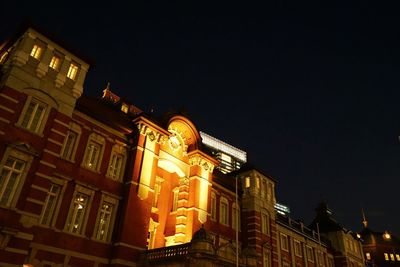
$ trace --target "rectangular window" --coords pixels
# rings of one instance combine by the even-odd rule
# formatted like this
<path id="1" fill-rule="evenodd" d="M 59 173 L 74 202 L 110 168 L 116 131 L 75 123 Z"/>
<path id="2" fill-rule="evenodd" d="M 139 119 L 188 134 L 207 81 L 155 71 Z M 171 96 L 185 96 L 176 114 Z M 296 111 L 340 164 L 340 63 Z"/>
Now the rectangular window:
<path id="1" fill-rule="evenodd" d="M 60 65 L 61 60 L 60 57 L 56 56 L 53 56 L 49 64 L 49 67 L 55 70 L 58 70 Z"/>
<path id="2" fill-rule="evenodd" d="M 371 256 L 369 252 L 366 253 L 366 258 L 367 260 L 371 260 Z"/>
<path id="3" fill-rule="evenodd" d="M 35 44 L 32 49 L 30 55 L 31 57 L 35 57 L 34 58 L 39 60 L 41 56 L 43 50 L 41 46 L 40 48 L 40 46 Z"/>
<path id="4" fill-rule="evenodd" d="M 86 156 L 84 166 L 90 169 L 95 170 L 97 169 L 97 167 L 101 150 L 101 145 L 97 143 L 90 140 L 87 147 Z"/>
<path id="5" fill-rule="evenodd" d="M 68 70 L 67 77 L 71 79 L 71 80 L 75 80 L 78 70 L 78 66 L 73 63 L 71 63 Z"/>
<path id="6" fill-rule="evenodd" d="M 121 111 L 125 113 L 128 113 L 129 107 L 127 104 L 123 103 L 121 107 Z"/>
<path id="7" fill-rule="evenodd" d="M 56 184 L 52 184 L 48 192 L 47 191 L 47 196 L 43 207 L 42 214 L 40 220 L 40 224 L 46 225 L 50 224 L 53 218 L 55 210 L 58 200 L 61 189 L 61 186 Z"/>
<path id="8" fill-rule="evenodd" d="M 389 260 L 389 256 L 388 253 L 384 253 L 384 257 L 387 262 Z"/>
<path id="9" fill-rule="evenodd" d="M 307 254 L 308 261 L 313 262 L 314 262 L 314 257 L 313 248 L 308 246 L 306 246 Z"/>
<path id="10" fill-rule="evenodd" d="M 174 189 L 173 192 L 173 196 L 172 211 L 176 211 L 178 206 L 179 193 L 179 189 Z"/>
<path id="11" fill-rule="evenodd" d="M 100 212 L 98 216 L 98 224 L 96 234 L 96 239 L 103 241 L 108 241 L 109 237 L 111 233 L 111 223 L 112 217 L 114 210 L 114 204 L 109 202 L 103 201 L 103 202 L 100 207 Z"/>
<path id="12" fill-rule="evenodd" d="M 73 153 L 77 139 L 78 134 L 72 131 L 68 131 L 64 144 L 62 154 L 62 158 L 69 160 L 73 160 L 72 155 L 73 157 Z"/>
<path id="13" fill-rule="evenodd" d="M 124 156 L 120 154 L 114 153 L 113 153 L 111 157 L 108 174 L 108 176 L 114 180 L 118 180 L 120 179 L 122 166 L 124 160 Z"/>
<path id="14" fill-rule="evenodd" d="M 88 207 L 90 196 L 80 192 L 76 192 L 76 193 L 73 199 L 73 203 L 71 208 L 70 209 L 69 216 L 67 221 L 66 230 L 72 233 L 82 234 L 83 230 L 83 226 L 86 214 L 88 211 Z"/>
<path id="15" fill-rule="evenodd" d="M 299 257 L 302 257 L 302 251 L 301 244 L 298 240 L 294 240 L 294 247 L 295 255 Z"/>
<path id="16" fill-rule="evenodd" d="M 287 251 L 289 250 L 288 243 L 288 239 L 287 235 L 283 234 L 280 234 L 281 248 L 282 250 Z"/>
<path id="17" fill-rule="evenodd" d="M 263 213 L 261 215 L 261 230 L 263 234 L 269 234 L 269 216 L 267 214 Z"/>
<path id="18" fill-rule="evenodd" d="M 217 204 L 216 195 L 213 193 L 211 193 L 211 218 L 212 220 L 216 220 L 217 216 L 216 214 Z"/>
<path id="19" fill-rule="evenodd" d="M 246 177 L 245 180 L 245 188 L 249 188 L 250 186 L 250 177 Z"/>
<path id="20" fill-rule="evenodd" d="M 21 124 L 22 127 L 34 132 L 39 132 L 41 126 L 44 119 L 44 117 L 47 105 L 44 104 L 35 99 L 32 99 L 29 104 L 23 116 L 23 118 Z"/>
<path id="21" fill-rule="evenodd" d="M 155 208 L 157 208 L 158 204 L 159 197 L 161 190 L 161 186 L 162 180 L 159 179 L 161 178 L 157 179 L 156 179 L 154 187 L 154 196 L 152 206 Z"/>
<path id="22" fill-rule="evenodd" d="M 220 223 L 226 225 L 228 225 L 228 204 L 226 200 L 224 201 L 220 201 Z"/>
<path id="23" fill-rule="evenodd" d="M 12 157 L 8 157 L 5 162 L 1 170 L 0 177 L 0 205 L 5 206 L 10 206 L 16 192 L 23 172 L 26 165 L 26 162 L 16 158 Z"/>
<path id="24" fill-rule="evenodd" d="M 394 254 L 390 253 L 390 257 L 391 261 L 395 261 L 395 257 Z"/>
<path id="25" fill-rule="evenodd" d="M 400 261 L 400 255 L 398 254 L 396 254 L 396 260 L 399 261 Z"/>

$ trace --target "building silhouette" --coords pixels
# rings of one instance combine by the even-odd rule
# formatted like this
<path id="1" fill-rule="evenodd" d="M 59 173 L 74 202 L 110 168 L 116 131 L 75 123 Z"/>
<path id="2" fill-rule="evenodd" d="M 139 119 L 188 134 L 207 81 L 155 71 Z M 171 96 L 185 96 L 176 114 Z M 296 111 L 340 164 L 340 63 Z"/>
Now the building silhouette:
<path id="1" fill-rule="evenodd" d="M 328 266 L 364 266 L 363 252 L 344 253 L 346 246 L 335 246 L 335 235 L 323 234 L 284 213 L 276 213 L 276 180 L 261 169 L 243 160 L 231 159 L 233 169 L 229 169 L 227 157 L 212 153 L 203 142 L 201 133 L 187 116 L 178 111 L 159 115 L 154 112 L 146 112 L 113 92 L 108 84 L 100 97 L 91 97 L 84 94 L 83 89 L 86 74 L 90 67 L 89 62 L 38 27 L 26 25 L 0 49 L 0 266 L 226 266 Z M 353 239 L 353 244 L 359 248 L 361 240 Z"/>

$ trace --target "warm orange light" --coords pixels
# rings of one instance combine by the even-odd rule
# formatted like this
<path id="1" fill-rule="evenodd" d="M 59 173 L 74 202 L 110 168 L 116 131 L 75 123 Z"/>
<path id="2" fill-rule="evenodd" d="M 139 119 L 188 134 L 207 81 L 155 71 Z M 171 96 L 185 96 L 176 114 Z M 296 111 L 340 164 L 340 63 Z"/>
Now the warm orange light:
<path id="1" fill-rule="evenodd" d="M 383 235 L 383 238 L 386 240 L 390 240 L 391 238 L 391 236 L 386 230 Z"/>
<path id="2" fill-rule="evenodd" d="M 358 232 L 356 236 L 358 237 L 356 238 L 361 238 L 361 236 Z"/>

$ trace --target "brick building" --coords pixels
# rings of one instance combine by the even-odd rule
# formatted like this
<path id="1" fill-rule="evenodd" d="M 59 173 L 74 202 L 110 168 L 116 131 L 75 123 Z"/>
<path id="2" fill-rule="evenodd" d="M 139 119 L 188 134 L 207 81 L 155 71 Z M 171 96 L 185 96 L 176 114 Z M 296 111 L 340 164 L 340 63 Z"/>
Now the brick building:
<path id="1" fill-rule="evenodd" d="M 26 26 L 0 48 L 0 266 L 212 266 L 363 266 L 364 259 L 361 252 L 350 260 L 336 261 L 337 253 L 331 241 L 298 221 L 276 213 L 275 179 L 251 164 L 240 162 L 240 169 L 225 173 L 218 170 L 219 159 L 203 144 L 200 133 L 192 121 L 184 114 L 170 113 L 159 115 L 145 112 L 116 94 L 107 86 L 100 98 L 83 95 L 83 85 L 90 63 L 36 27 Z M 356 238 L 352 241 L 359 244 Z"/>

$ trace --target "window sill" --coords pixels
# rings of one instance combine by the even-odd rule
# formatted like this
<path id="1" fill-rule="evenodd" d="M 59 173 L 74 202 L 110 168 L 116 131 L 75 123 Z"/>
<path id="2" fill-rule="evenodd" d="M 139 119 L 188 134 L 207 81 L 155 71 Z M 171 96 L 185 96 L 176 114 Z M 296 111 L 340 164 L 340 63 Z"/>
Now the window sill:
<path id="1" fill-rule="evenodd" d="M 19 124 L 15 123 L 17 124 L 14 124 L 14 126 L 25 131 L 34 135 L 36 135 L 43 138 L 44 136 L 42 132 L 43 131 L 36 132 L 29 129 L 23 127 Z"/>

